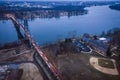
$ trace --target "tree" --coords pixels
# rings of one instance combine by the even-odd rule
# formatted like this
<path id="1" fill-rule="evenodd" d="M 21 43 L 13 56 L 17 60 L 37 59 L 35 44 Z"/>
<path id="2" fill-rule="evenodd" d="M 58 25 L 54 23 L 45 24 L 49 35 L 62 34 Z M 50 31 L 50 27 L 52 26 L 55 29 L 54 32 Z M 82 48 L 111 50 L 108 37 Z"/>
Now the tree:
<path id="1" fill-rule="evenodd" d="M 93 37 L 96 41 L 98 39 L 96 35 L 93 36 Z"/>
<path id="2" fill-rule="evenodd" d="M 111 56 L 112 54 L 111 49 L 111 45 L 109 45 L 106 52 L 106 56 Z"/>
<path id="3" fill-rule="evenodd" d="M 58 42 L 60 42 L 63 38 L 63 36 L 61 35 L 57 35 L 57 37 L 56 37 Z"/>
<path id="4" fill-rule="evenodd" d="M 120 28 L 114 28 L 113 31 L 112 38 L 114 43 L 118 45 L 119 48 L 120 46 Z"/>
<path id="5" fill-rule="evenodd" d="M 101 36 L 102 37 L 104 37 L 106 35 L 104 31 L 102 31 Z"/>
<path id="6" fill-rule="evenodd" d="M 111 31 L 110 29 L 108 32 L 107 30 L 107 36 L 110 36 L 112 32 Z"/>
<path id="7" fill-rule="evenodd" d="M 117 27 L 112 29 L 108 31 L 107 32 L 107 36 L 111 37 L 112 38 L 112 42 L 115 44 L 120 45 L 120 28 Z"/>
<path id="8" fill-rule="evenodd" d="M 76 38 L 77 36 L 77 32 L 76 31 L 72 31 L 68 33 L 69 37 L 72 38 Z"/>

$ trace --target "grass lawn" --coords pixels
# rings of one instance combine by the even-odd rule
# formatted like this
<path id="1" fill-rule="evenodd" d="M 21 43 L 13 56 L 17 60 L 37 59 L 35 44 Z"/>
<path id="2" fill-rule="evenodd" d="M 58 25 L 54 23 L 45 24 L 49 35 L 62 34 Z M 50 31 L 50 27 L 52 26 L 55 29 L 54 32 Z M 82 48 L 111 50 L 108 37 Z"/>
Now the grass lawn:
<path id="1" fill-rule="evenodd" d="M 111 60 L 99 59 L 98 58 L 98 63 L 101 67 L 110 68 L 114 69 L 115 67 L 114 68 L 114 64 Z"/>

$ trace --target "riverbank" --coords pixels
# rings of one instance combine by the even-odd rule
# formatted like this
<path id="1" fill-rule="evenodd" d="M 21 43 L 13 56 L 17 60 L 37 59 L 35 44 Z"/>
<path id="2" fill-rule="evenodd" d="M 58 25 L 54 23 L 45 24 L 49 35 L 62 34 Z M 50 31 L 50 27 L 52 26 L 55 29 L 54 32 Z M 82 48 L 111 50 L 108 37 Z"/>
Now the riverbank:
<path id="1" fill-rule="evenodd" d="M 11 45 L 13 46 L 8 48 L 2 49 L 0 51 L 0 62 L 3 63 L 14 62 L 27 61 L 33 61 L 33 55 L 35 51 L 36 50 L 32 49 L 25 44 L 24 43 L 20 43 L 22 44 L 18 46 L 15 46 Z"/>
<path id="2" fill-rule="evenodd" d="M 35 62 L 33 58 L 33 56 L 35 52 L 35 50 L 31 48 L 27 45 L 24 43 L 22 43 L 18 46 L 11 45 L 13 46 L 8 48 L 2 49 L 0 51 L 0 80 L 6 79 L 10 78 L 8 79 L 21 80 L 43 80 L 43 78 L 41 74 L 40 70 L 38 66 Z M 33 74 L 35 75 L 37 76 L 33 76 Z"/>
<path id="3" fill-rule="evenodd" d="M 58 70 L 59 74 L 62 76 L 63 80 L 80 80 L 78 79 L 85 80 L 93 80 L 97 79 L 98 80 L 102 80 L 107 79 L 105 80 L 110 80 L 114 79 L 115 80 L 119 80 L 120 76 L 120 64 L 119 57 L 117 56 L 111 55 L 113 56 L 100 55 L 103 54 L 96 49 L 90 46 L 92 50 L 90 53 L 83 53 L 82 51 L 78 51 L 74 50 L 77 48 L 69 47 L 72 45 L 70 44 L 64 40 L 60 42 L 57 42 L 59 43 L 49 45 L 45 47 L 43 47 L 43 51 L 48 58 L 54 65 Z M 111 64 L 107 64 L 105 65 L 110 67 L 106 67 L 101 66 L 102 63 L 103 65 L 103 63 L 104 62 L 99 62 L 100 66 L 100 70 L 95 68 L 95 66 L 94 68 L 90 62 L 90 58 L 94 57 L 97 59 L 101 59 L 102 57 L 103 61 L 105 59 L 107 60 L 104 64 L 107 63 L 111 62 L 111 59 L 115 60 L 114 64 L 110 65 Z M 106 71 L 110 69 L 110 68 L 112 69 L 111 67 L 114 67 L 111 65 L 115 65 L 115 70 L 117 75 L 114 75 L 110 74 L 110 73 L 114 72 L 114 69 L 110 71 L 109 70 L 109 74 L 108 73 L 104 73 L 104 71 L 102 71 L 101 72 L 101 67 L 102 67 L 107 70 L 104 70 Z M 76 40 L 81 42 L 81 40 L 83 41 L 83 39 L 77 39 L 72 39 L 72 41 L 76 41 Z M 83 44 L 86 45 L 88 45 L 88 43 Z M 68 38 L 67 41 L 70 41 L 71 42 Z M 63 48 L 62 46 L 66 46 Z M 82 47 L 84 46 L 79 46 Z M 62 45 L 61 47 L 61 43 Z M 118 71 L 118 75 L 117 73 Z"/>
<path id="4" fill-rule="evenodd" d="M 110 9 L 111 7 L 111 9 L 120 11 L 120 4 L 117 4 L 109 6 Z"/>
<path id="5" fill-rule="evenodd" d="M 103 79 L 102 80 L 106 79 L 104 80 L 119 80 L 120 76 L 120 75 L 114 75 L 102 73 L 103 72 L 99 71 L 93 67 L 92 66 L 89 61 L 91 56 L 92 58 L 93 56 L 97 58 L 103 58 L 103 56 L 100 56 L 97 52 L 93 51 L 92 52 L 91 54 L 85 54 L 78 52 L 80 53 L 71 52 L 67 52 L 63 54 L 60 54 L 56 56 L 54 55 L 54 51 L 50 50 L 52 49 L 47 49 L 45 50 L 44 50 L 46 55 L 48 58 L 54 65 L 58 70 L 59 74 L 61 75 L 63 80 L 80 80 L 78 79 L 85 80 L 95 80 L 95 79 L 99 80 Z M 114 64 L 118 66 L 117 67 L 118 72 L 120 72 L 120 68 L 117 62 Z M 107 59 L 109 60 L 109 56 Z M 110 71 L 109 73 L 111 73 Z"/>

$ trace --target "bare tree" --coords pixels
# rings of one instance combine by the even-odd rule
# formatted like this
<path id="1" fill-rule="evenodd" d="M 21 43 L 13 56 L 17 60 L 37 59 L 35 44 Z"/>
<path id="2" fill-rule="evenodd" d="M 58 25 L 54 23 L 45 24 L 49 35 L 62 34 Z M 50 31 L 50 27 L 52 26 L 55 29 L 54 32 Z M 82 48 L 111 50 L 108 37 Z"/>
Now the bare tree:
<path id="1" fill-rule="evenodd" d="M 102 37 L 106 35 L 107 34 L 103 31 L 102 30 L 101 37 Z"/>
<path id="2" fill-rule="evenodd" d="M 107 56 L 111 56 L 112 54 L 111 49 L 111 45 L 109 45 L 107 49 L 106 54 Z"/>
<path id="3" fill-rule="evenodd" d="M 76 31 L 72 31 L 68 33 L 68 36 L 71 38 L 76 38 L 77 36 L 77 32 Z"/>
<path id="4" fill-rule="evenodd" d="M 113 37 L 113 42 L 119 46 L 120 48 L 120 28 L 115 28 L 114 30 L 113 28 L 113 32 L 112 39 Z"/>
<path id="5" fill-rule="evenodd" d="M 59 42 L 63 39 L 63 36 L 61 35 L 57 35 L 56 39 L 58 43 Z"/>

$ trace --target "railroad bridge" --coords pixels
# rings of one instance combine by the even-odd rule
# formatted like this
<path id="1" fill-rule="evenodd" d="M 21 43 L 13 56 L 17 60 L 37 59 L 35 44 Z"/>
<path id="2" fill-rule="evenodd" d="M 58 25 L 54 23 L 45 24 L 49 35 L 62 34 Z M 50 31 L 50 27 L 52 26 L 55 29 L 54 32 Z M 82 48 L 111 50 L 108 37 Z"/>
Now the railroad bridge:
<path id="1" fill-rule="evenodd" d="M 49 69 L 50 75 L 51 73 L 53 77 L 54 76 L 53 80 L 61 80 L 61 78 L 57 70 L 48 59 L 46 56 L 39 47 L 36 43 L 32 37 L 23 25 L 19 24 L 20 23 L 16 20 L 15 16 L 14 16 L 11 14 L 6 14 L 5 17 L 7 17 L 7 18 L 12 20 L 15 25 L 16 29 L 18 29 L 22 30 L 25 35 L 29 40 L 34 48 L 37 52 L 39 54 L 36 54 L 40 56 L 39 57 L 43 60 L 41 61 L 45 61 L 44 62 L 47 66 Z"/>

